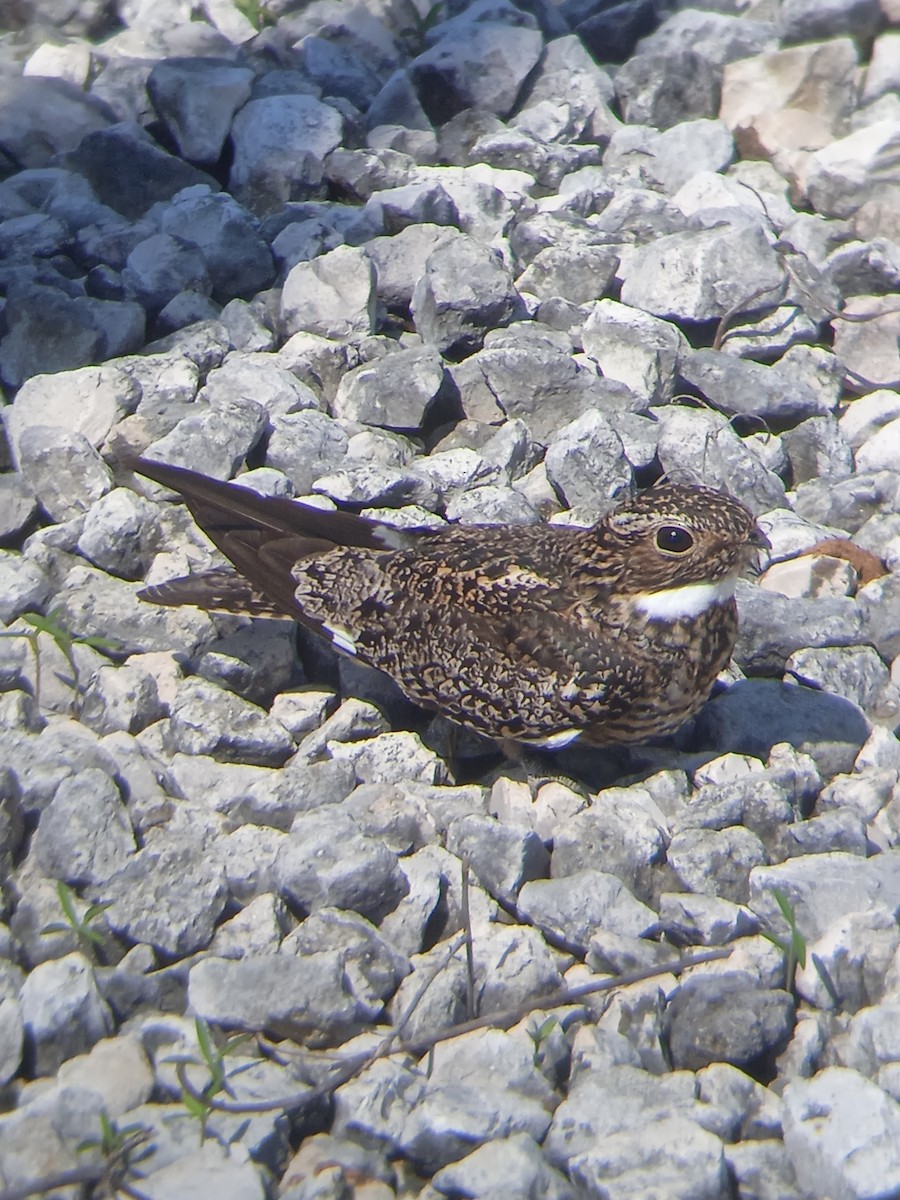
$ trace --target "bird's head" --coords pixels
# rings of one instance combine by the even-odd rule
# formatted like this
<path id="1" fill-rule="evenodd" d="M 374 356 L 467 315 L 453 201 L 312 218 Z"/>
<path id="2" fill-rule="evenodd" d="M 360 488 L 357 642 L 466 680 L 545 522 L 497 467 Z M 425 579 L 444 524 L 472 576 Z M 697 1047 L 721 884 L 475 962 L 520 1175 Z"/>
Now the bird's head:
<path id="1" fill-rule="evenodd" d="M 745 571 L 756 553 L 769 543 L 747 506 L 728 494 L 708 487 L 679 484 L 663 484 L 644 492 L 606 517 L 594 529 L 603 554 L 621 565 L 613 587 L 616 593 L 651 597 L 701 585 L 711 585 L 717 598 L 724 599 L 738 576 Z"/>

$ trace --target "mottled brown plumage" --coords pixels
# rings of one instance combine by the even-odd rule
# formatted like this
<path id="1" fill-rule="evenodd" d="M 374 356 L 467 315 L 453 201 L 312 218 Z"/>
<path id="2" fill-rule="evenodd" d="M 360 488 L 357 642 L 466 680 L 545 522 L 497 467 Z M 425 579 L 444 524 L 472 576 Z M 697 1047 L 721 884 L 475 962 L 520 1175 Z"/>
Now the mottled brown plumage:
<path id="1" fill-rule="evenodd" d="M 437 530 L 400 530 L 382 523 L 271 498 L 179 468 L 138 459 L 132 467 L 183 496 L 196 521 L 242 574 L 222 570 L 160 584 L 141 593 L 147 600 L 259 615 L 287 615 L 330 639 L 340 649 L 389 674 L 411 700 L 490 737 L 558 747 L 580 736 L 593 743 L 638 741 L 675 730 L 702 705 L 715 678 L 730 657 L 737 629 L 733 584 L 764 539 L 749 511 L 732 497 L 709 488 L 667 484 L 649 490 L 590 529 L 556 526 L 453 526 Z"/>

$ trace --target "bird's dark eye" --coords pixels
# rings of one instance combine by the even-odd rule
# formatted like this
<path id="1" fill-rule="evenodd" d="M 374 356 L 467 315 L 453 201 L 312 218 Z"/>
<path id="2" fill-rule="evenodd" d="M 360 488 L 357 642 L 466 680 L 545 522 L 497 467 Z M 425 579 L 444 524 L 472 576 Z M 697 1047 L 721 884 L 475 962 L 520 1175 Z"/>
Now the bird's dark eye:
<path id="1" fill-rule="evenodd" d="M 694 543 L 694 539 L 690 532 L 682 527 L 674 525 L 664 525 L 657 531 L 656 540 L 657 547 L 662 551 L 673 554 L 682 554 L 691 549 Z"/>

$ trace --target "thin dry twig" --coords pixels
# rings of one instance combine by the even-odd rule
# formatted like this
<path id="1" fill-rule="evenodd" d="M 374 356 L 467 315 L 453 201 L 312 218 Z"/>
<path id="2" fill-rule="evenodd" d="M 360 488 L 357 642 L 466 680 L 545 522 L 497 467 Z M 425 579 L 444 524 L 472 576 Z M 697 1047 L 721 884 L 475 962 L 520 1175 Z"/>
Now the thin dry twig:
<path id="1" fill-rule="evenodd" d="M 667 974 L 677 975 L 689 968 L 728 957 L 732 949 L 723 947 L 655 966 L 580 985 L 529 1000 L 518 1006 L 448 1027 L 435 1033 L 395 1044 L 396 1031 L 392 1031 L 373 1051 L 346 1061 L 329 1079 L 315 1086 L 272 1100 L 246 1103 L 225 1101 L 203 1096 L 187 1078 L 184 1063 L 176 1064 L 176 1074 L 180 1085 L 187 1093 L 208 1106 L 212 1110 L 235 1114 L 252 1114 L 277 1110 L 296 1111 L 328 1098 L 339 1087 L 348 1082 L 375 1062 L 390 1055 L 407 1053 L 420 1057 L 442 1042 L 484 1028 L 508 1028 L 532 1012 L 573 1006 L 586 997 L 644 981 Z"/>
<path id="2" fill-rule="evenodd" d="M 771 286 L 765 286 L 758 288 L 748 296 L 742 298 L 734 304 L 723 314 L 718 323 L 711 347 L 714 350 L 720 350 L 733 319 L 744 312 L 753 311 L 751 307 L 755 301 L 768 294 L 773 293 L 773 300 L 763 307 L 771 309 L 777 308 L 787 293 L 789 282 L 787 274 L 778 284 Z"/>
<path id="3" fill-rule="evenodd" d="M 49 1174 L 0 1191 L 0 1200 L 25 1200 L 29 1197 L 44 1194 L 67 1187 L 106 1184 L 112 1194 L 123 1192 L 134 1200 L 147 1200 L 146 1196 L 125 1180 L 124 1176 L 129 1167 L 128 1160 L 130 1154 L 146 1140 L 146 1132 L 140 1131 L 126 1139 L 118 1149 L 102 1161 L 91 1163 Z"/>
<path id="4" fill-rule="evenodd" d="M 461 864 L 461 904 L 466 954 L 467 984 L 467 1005 L 466 1010 L 469 1020 L 473 1019 L 476 1013 L 475 998 L 475 983 L 474 952 L 470 908 L 469 875 L 469 861 L 463 856 Z"/>

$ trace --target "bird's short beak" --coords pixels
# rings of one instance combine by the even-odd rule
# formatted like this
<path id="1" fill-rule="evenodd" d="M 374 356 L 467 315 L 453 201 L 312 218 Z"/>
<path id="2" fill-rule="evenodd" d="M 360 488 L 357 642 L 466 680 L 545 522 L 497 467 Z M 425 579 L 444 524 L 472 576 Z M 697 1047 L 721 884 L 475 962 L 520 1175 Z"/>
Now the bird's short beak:
<path id="1" fill-rule="evenodd" d="M 748 543 L 758 550 L 771 549 L 771 543 L 768 537 L 759 527 L 755 527 L 751 532 L 748 538 Z"/>

